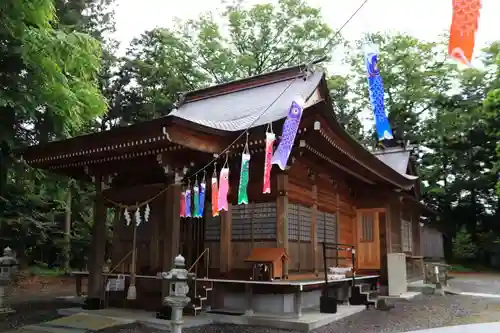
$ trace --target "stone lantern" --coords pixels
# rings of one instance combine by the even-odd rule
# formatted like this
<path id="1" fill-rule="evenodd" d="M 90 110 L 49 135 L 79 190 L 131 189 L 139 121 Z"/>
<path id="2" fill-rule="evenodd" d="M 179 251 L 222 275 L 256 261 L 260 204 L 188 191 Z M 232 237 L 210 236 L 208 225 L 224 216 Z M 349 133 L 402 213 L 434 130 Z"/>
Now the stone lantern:
<path id="1" fill-rule="evenodd" d="M 18 266 L 18 262 L 14 255 L 12 250 L 8 247 L 6 247 L 3 252 L 3 256 L 0 259 L 0 314 L 11 313 L 15 311 L 10 307 L 10 301 L 11 283 L 17 272 Z"/>

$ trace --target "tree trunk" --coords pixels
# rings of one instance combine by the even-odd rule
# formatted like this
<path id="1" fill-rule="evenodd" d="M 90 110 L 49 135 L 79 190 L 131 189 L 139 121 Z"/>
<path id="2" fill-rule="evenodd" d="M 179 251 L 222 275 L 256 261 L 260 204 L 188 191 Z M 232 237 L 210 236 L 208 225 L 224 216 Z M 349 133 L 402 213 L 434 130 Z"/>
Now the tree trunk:
<path id="1" fill-rule="evenodd" d="M 63 251 L 64 259 L 64 270 L 66 274 L 70 274 L 71 246 L 71 224 L 72 210 L 71 206 L 72 202 L 72 196 L 71 185 L 69 185 L 68 188 L 66 202 L 65 220 L 64 229 L 64 247 Z"/>
<path id="2" fill-rule="evenodd" d="M 446 262 L 449 263 L 453 260 L 453 238 L 451 234 L 451 233 L 448 232 L 443 234 L 443 240 L 444 254 Z"/>
<path id="3" fill-rule="evenodd" d="M 7 176 L 8 169 L 7 162 L 7 155 L 3 148 L 3 142 L 0 142 L 0 196 L 4 196 L 6 194 Z"/>

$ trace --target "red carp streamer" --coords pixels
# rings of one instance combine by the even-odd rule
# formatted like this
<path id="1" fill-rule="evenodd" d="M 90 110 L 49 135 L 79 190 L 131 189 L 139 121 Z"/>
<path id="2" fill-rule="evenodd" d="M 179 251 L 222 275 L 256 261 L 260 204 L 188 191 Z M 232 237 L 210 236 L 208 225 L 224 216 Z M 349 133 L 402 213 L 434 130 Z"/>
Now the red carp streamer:
<path id="1" fill-rule="evenodd" d="M 482 4 L 482 0 L 453 0 L 453 11 L 452 22 L 450 32 L 449 48 L 448 52 L 450 57 L 463 64 L 470 66 L 475 43 L 475 35 L 477 31 L 480 12 Z"/>

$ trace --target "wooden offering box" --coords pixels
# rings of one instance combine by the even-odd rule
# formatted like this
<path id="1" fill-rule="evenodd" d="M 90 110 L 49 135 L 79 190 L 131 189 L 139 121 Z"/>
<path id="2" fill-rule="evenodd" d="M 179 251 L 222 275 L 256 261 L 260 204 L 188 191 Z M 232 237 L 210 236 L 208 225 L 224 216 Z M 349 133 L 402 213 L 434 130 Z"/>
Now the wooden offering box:
<path id="1" fill-rule="evenodd" d="M 249 257 L 245 261 L 253 264 L 252 275 L 252 280 L 267 280 L 271 281 L 275 279 L 284 279 L 288 278 L 284 273 L 283 268 L 286 260 L 290 260 L 284 248 L 253 248 Z"/>

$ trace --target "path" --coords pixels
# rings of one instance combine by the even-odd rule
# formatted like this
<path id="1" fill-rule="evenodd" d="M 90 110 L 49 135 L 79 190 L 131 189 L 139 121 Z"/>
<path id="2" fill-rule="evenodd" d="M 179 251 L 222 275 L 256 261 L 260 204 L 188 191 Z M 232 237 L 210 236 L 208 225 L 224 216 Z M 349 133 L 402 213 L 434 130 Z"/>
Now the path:
<path id="1" fill-rule="evenodd" d="M 472 293 L 476 293 L 495 294 L 500 295 L 500 274 L 465 274 L 463 275 L 458 275 L 454 276 L 450 281 L 449 279 L 449 284 L 452 288 L 457 289 L 463 292 Z"/>

